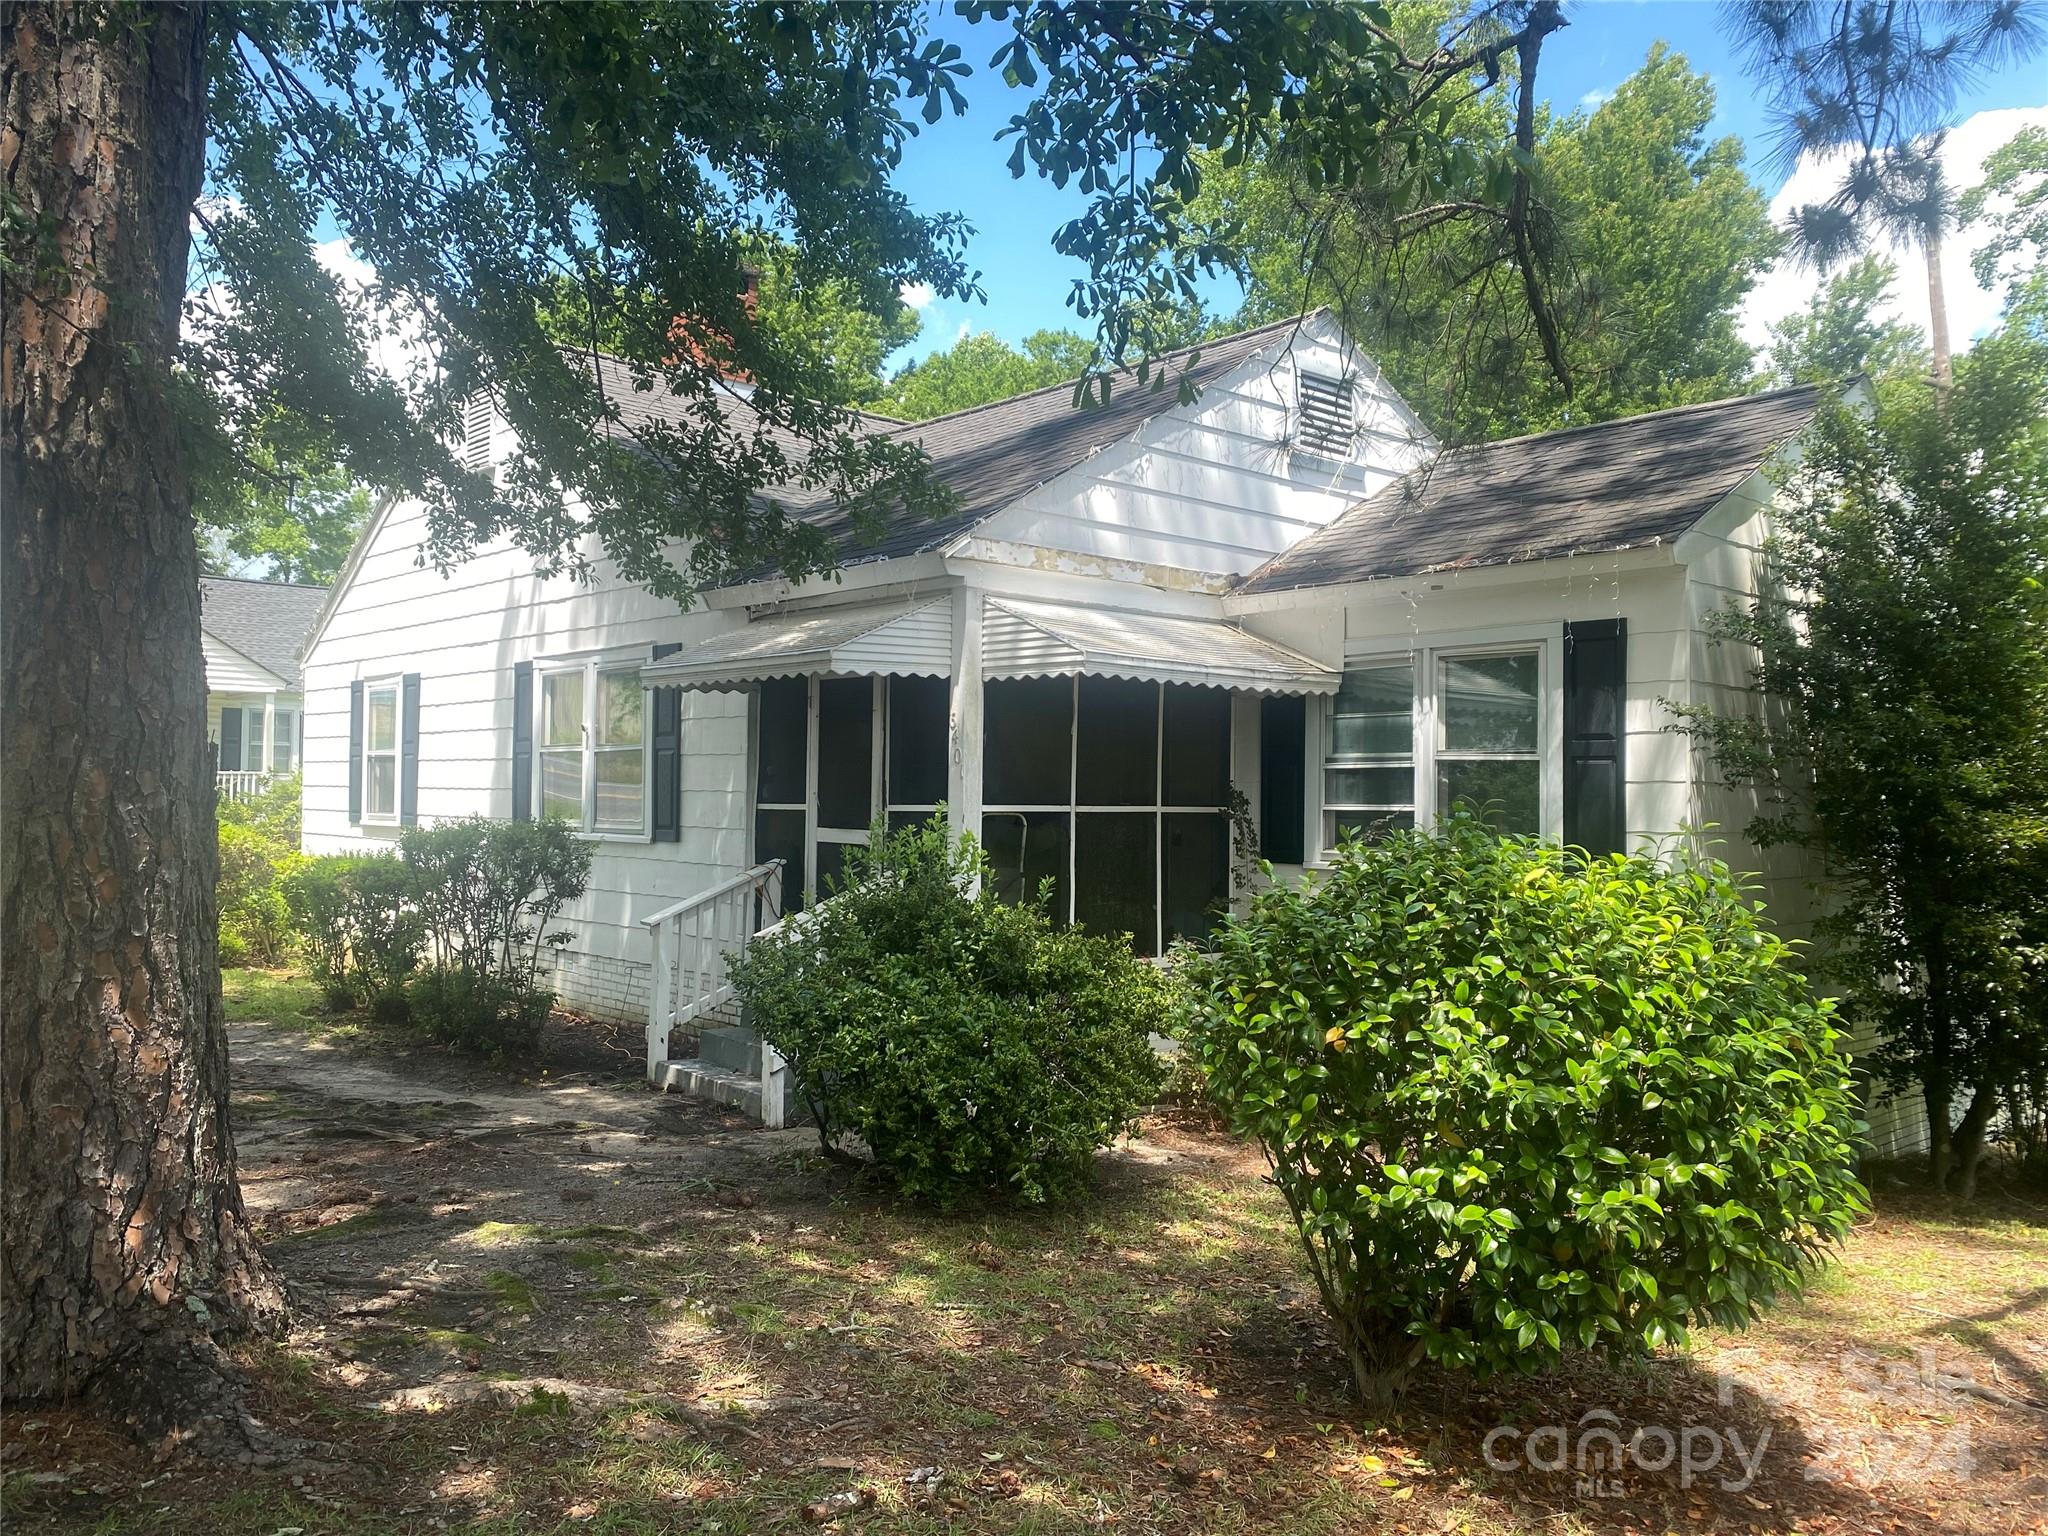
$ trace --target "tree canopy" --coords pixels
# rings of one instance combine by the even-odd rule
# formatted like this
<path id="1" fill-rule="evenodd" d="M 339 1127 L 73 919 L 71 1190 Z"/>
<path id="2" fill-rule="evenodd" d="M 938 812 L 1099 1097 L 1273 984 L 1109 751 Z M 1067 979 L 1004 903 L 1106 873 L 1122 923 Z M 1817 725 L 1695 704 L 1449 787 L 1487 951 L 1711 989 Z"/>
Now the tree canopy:
<path id="1" fill-rule="evenodd" d="M 1840 386 L 1860 375 L 1883 381 L 1905 371 L 1924 369 L 1927 356 L 1925 336 L 1916 327 L 1883 315 L 1891 302 L 1897 268 L 1880 257 L 1865 257 L 1850 263 L 1826 281 L 1807 306 L 1773 327 L 1769 357 L 1774 380 L 1787 384 L 1822 383 Z"/>
<path id="2" fill-rule="evenodd" d="M 1746 387 L 1752 358 L 1736 327 L 1740 301 L 1779 250 L 1764 197 L 1745 175 L 1739 140 L 1706 138 L 1716 105 L 1711 83 L 1661 46 L 1594 111 L 1538 117 L 1534 164 L 1552 305 L 1571 382 L 1559 380 L 1488 222 L 1388 219 L 1377 201 L 1303 185 L 1285 153 L 1212 168 L 1203 214 L 1217 225 L 1244 229 L 1251 277 L 1245 315 L 1255 322 L 1329 302 L 1405 396 L 1440 434 L 1453 441 L 1492 438 L 1722 396 Z M 1464 100 L 1453 110 L 1454 131 L 1465 141 L 1507 154 L 1515 132 L 1498 94 Z"/>

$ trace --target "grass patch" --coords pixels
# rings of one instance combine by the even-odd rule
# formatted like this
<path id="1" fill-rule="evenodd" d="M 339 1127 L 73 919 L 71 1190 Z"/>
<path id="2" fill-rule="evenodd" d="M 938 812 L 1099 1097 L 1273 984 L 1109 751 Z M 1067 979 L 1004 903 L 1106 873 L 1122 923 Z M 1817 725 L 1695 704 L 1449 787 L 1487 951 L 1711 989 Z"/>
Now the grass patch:
<path id="1" fill-rule="evenodd" d="M 235 968 L 222 970 L 223 1002 L 229 1022 L 263 1022 L 323 1033 L 350 1022 L 351 1015 L 331 1013 L 317 984 L 304 973 L 294 970 Z"/>

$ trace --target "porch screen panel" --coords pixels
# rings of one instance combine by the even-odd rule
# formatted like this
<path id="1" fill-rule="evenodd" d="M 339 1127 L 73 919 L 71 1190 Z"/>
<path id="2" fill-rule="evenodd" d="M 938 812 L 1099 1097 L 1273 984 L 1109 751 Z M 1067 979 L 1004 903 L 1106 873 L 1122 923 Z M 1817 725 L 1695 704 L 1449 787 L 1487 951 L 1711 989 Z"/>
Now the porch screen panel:
<path id="1" fill-rule="evenodd" d="M 805 800 L 807 719 L 809 690 L 807 678 L 772 678 L 759 685 L 756 801 L 760 804 L 801 806 Z"/>
<path id="2" fill-rule="evenodd" d="M 873 681 L 868 678 L 823 679 L 818 686 L 818 821 L 821 826 L 842 829 L 866 829 L 873 818 Z"/>
<path id="3" fill-rule="evenodd" d="M 756 812 L 755 823 L 754 856 L 757 863 L 778 859 L 785 861 L 782 876 L 782 900 L 784 913 L 802 909 L 806 879 L 805 856 L 805 812 L 801 809 L 761 809 Z"/>
<path id="4" fill-rule="evenodd" d="M 1128 933 L 1138 954 L 1152 955 L 1157 949 L 1156 860 L 1157 815 L 1148 811 L 1100 813 L 1077 818 L 1079 830 L 1074 853 L 1074 922 L 1097 934 Z"/>
<path id="5" fill-rule="evenodd" d="M 1014 904 L 1037 895 L 1043 881 L 1053 881 L 1049 911 L 1056 922 L 1065 923 L 1068 909 L 1067 880 L 1070 856 L 1070 816 L 1064 811 L 1012 812 L 984 810 L 983 845 L 991 864 L 994 889 L 1000 899 Z"/>
<path id="6" fill-rule="evenodd" d="M 893 825 L 898 808 L 921 812 L 945 800 L 949 762 L 948 736 L 951 686 L 945 678 L 891 676 L 887 684 L 887 754 L 886 793 Z M 911 815 L 910 820 L 923 820 L 923 815 Z"/>
<path id="7" fill-rule="evenodd" d="M 1158 762 L 1159 684 L 1083 676 L 1079 684 L 1076 759 L 1074 782 L 1075 801 L 1082 806 L 1142 806 L 1156 803 Z"/>
<path id="8" fill-rule="evenodd" d="M 1162 818 L 1163 941 L 1169 945 L 1181 938 L 1202 943 L 1228 907 L 1229 824 L 1221 814 L 1166 813 Z"/>
<path id="9" fill-rule="evenodd" d="M 1231 696 L 1225 689 L 1174 684 L 1165 686 L 1163 705 L 1163 733 L 1160 801 L 1165 806 L 1224 807 L 1228 800 L 1231 733 Z"/>
<path id="10" fill-rule="evenodd" d="M 1069 677 L 1002 680 L 989 680 L 984 689 L 984 800 L 988 805 L 1065 806 L 1072 802 L 1072 728 L 1074 682 Z"/>

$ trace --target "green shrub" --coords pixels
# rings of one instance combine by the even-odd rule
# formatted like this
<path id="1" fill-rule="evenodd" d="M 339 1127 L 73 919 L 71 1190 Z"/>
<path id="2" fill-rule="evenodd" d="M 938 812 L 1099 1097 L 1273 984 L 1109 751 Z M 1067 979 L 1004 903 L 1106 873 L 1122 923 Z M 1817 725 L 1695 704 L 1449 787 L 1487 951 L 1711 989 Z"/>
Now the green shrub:
<path id="1" fill-rule="evenodd" d="M 1120 941 L 1054 928 L 1040 902 L 1010 907 L 996 899 L 984 859 L 970 841 L 954 846 L 937 819 L 848 851 L 845 887 L 778 933 L 753 944 L 732 971 L 752 1024 L 784 1056 L 828 1150 L 851 1133 L 908 1196 L 947 1204 L 997 1191 L 1031 1204 L 1063 1199 L 1086 1185 L 1095 1152 L 1129 1128 L 1157 1091 L 1160 1074 L 1149 1036 L 1168 1016 L 1168 982 Z"/>
<path id="2" fill-rule="evenodd" d="M 499 1054 L 528 1052 L 536 1045 L 554 999 L 539 982 L 541 951 L 567 943 L 572 935 L 548 926 L 587 886 L 593 846 L 559 821 L 504 822 L 478 817 L 408 829 L 401 837 L 400 854 L 412 882 L 412 898 L 427 939 L 431 965 L 409 988 L 415 1022 L 431 1036 L 461 1049 Z"/>
<path id="3" fill-rule="evenodd" d="M 251 965 L 273 968 L 286 962 L 292 948 L 292 927 L 282 885 L 302 856 L 254 826 L 225 822 L 218 827 L 219 869 L 217 885 L 220 959 L 224 966 Z"/>
<path id="4" fill-rule="evenodd" d="M 259 793 L 235 800 L 222 799 L 217 802 L 217 820 L 221 826 L 251 827 L 291 851 L 298 851 L 301 841 L 301 776 L 296 773 L 267 780 Z"/>
<path id="5" fill-rule="evenodd" d="M 1723 865 L 1681 857 L 1670 868 L 1645 855 L 1591 860 L 1528 840 L 1502 839 L 1462 816 L 1438 830 L 1346 845 L 1327 877 L 1299 889 L 1270 888 L 1216 935 L 1214 954 L 1187 964 L 1191 999 L 1183 1033 L 1236 1129 L 1262 1142 L 1297 1223 L 1313 1275 L 1367 1400 L 1385 1403 L 1424 1358 L 1481 1373 L 1542 1368 L 1575 1347 L 1632 1357 L 1677 1342 L 1701 1322 L 1740 1326 L 1775 1296 L 1796 1292 L 1865 1204 L 1850 1169 L 1856 1122 L 1850 1071 L 1826 1004 L 1815 1004 L 1786 944 L 1766 931 Z"/>
<path id="6" fill-rule="evenodd" d="M 381 1018 L 402 1014 L 402 988 L 419 964 L 426 929 L 413 900 L 413 875 L 398 858 L 388 854 L 315 856 L 305 858 L 280 882 L 291 921 L 303 944 L 314 976 L 335 1006 L 375 1005 Z"/>

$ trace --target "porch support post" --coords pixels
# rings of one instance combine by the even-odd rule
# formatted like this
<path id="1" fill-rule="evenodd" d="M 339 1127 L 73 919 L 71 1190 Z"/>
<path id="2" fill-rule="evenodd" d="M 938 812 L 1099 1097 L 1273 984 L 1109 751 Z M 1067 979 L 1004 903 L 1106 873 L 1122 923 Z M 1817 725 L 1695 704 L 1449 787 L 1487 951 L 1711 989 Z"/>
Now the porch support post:
<path id="1" fill-rule="evenodd" d="M 983 780 L 983 687 L 981 651 L 982 592 L 971 586 L 960 589 L 953 607 L 952 677 L 950 682 L 947 805 L 949 830 L 956 839 L 965 832 L 980 842 L 982 831 Z"/>

